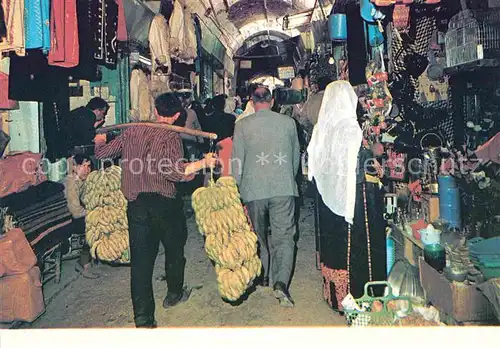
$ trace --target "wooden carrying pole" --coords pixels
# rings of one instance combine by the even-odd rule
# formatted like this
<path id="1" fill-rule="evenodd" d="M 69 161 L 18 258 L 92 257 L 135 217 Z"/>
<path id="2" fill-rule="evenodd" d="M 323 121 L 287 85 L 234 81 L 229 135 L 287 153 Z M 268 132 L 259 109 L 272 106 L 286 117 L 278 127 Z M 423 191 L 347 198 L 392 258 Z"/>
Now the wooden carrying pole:
<path id="1" fill-rule="evenodd" d="M 207 138 L 213 140 L 217 140 L 217 135 L 214 133 L 210 133 L 186 128 L 167 124 L 163 123 L 140 122 L 136 123 L 129 123 L 114 125 L 112 126 L 102 127 L 96 130 L 96 133 L 101 134 L 107 133 L 116 130 L 124 129 L 135 126 L 146 126 L 156 128 L 164 128 L 180 133 L 184 133 L 189 135 L 202 137 Z"/>

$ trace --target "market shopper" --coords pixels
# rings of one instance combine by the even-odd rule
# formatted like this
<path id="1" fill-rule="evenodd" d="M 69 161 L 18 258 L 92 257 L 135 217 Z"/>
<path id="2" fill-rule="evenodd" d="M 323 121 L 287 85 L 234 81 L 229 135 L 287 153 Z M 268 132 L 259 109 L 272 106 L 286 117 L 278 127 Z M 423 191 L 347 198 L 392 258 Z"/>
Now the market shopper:
<path id="1" fill-rule="evenodd" d="M 104 124 L 107 113 L 109 109 L 109 104 L 103 99 L 99 97 L 94 97 L 84 106 L 78 108 L 70 112 L 68 116 L 68 123 L 67 144 L 70 155 L 81 154 L 85 154 L 91 156 L 94 154 L 93 148 L 94 142 L 96 139 L 96 129 L 100 127 Z M 102 136 L 98 137 L 97 139 L 102 139 Z"/>
<path id="2" fill-rule="evenodd" d="M 227 96 L 223 95 L 218 95 L 212 99 L 208 108 L 211 113 L 207 115 L 206 122 L 202 123 L 203 131 L 217 134 L 217 141 L 221 141 L 227 138 L 232 136 L 234 131 L 234 126 L 236 118 L 233 114 L 225 113 L 226 101 Z"/>
<path id="3" fill-rule="evenodd" d="M 73 172 L 67 176 L 64 184 L 65 188 L 64 191 L 67 202 L 68 208 L 72 216 L 73 221 L 70 227 L 73 234 L 85 235 L 85 217 L 87 212 L 83 203 L 82 200 L 84 192 L 84 183 L 92 169 L 90 157 L 78 154 L 71 158 L 73 166 L 72 167 Z M 91 271 L 92 263 L 89 245 L 85 242 L 76 266 L 76 271 L 82 273 L 83 277 L 91 279 L 99 278 L 99 274 Z"/>
<path id="4" fill-rule="evenodd" d="M 131 287 L 134 316 L 136 327 L 157 327 L 154 317 L 155 305 L 153 294 L 152 278 L 155 261 L 157 256 L 159 243 L 163 244 L 165 251 L 165 268 L 168 291 L 163 303 L 163 308 L 169 308 L 188 300 L 191 291 L 184 287 L 185 256 L 184 251 L 187 235 L 182 205 L 176 191 L 176 182 L 192 180 L 196 172 L 215 165 L 216 158 L 209 156 L 200 161 L 188 163 L 183 158 L 183 146 L 179 133 L 166 129 L 139 125 L 127 129 L 111 142 L 97 149 L 96 154 L 99 159 L 122 157 L 122 191 L 129 202 L 127 210 L 131 256 Z M 185 123 L 186 114 L 179 99 L 171 92 L 158 97 L 155 102 L 155 114 L 158 123 L 169 124 Z"/>
<path id="5" fill-rule="evenodd" d="M 341 301 L 350 293 L 356 298 L 363 296 L 365 284 L 371 280 L 377 281 L 386 279 L 386 262 L 385 223 L 383 219 L 383 199 L 379 187 L 379 181 L 383 173 L 372 168 L 377 166 L 372 153 L 362 146 L 363 135 L 357 119 L 358 96 L 348 81 L 335 81 L 326 88 L 316 124 L 308 148 L 308 175 L 310 180 L 314 181 L 317 190 L 319 206 L 319 223 L 321 243 L 321 256 L 322 272 L 327 284 L 326 296 L 335 311 L 343 311 Z"/>
<path id="6" fill-rule="evenodd" d="M 260 247 L 259 251 L 263 266 L 262 285 L 267 286 L 271 280 L 275 295 L 282 306 L 293 306 L 294 302 L 288 290 L 293 267 L 295 247 L 296 224 L 295 219 L 295 199 L 298 195 L 298 190 L 295 178 L 299 165 L 300 160 L 298 139 L 295 123 L 290 117 L 269 111 L 273 102 L 271 92 L 266 87 L 259 87 L 253 93 L 252 98 L 255 109 L 255 114 L 247 116 L 236 124 L 233 142 L 231 166 L 232 175 L 236 178 L 242 199 L 247 207 L 251 221 L 257 233 Z M 267 215 L 269 215 L 272 234 L 272 244 L 268 243 Z"/>
<path id="7" fill-rule="evenodd" d="M 254 105 L 252 100 L 252 96 L 256 89 L 262 86 L 259 84 L 254 83 L 250 85 L 248 89 L 248 100 L 244 109 L 243 112 L 238 115 L 236 121 L 237 122 L 246 117 L 255 113 Z"/>

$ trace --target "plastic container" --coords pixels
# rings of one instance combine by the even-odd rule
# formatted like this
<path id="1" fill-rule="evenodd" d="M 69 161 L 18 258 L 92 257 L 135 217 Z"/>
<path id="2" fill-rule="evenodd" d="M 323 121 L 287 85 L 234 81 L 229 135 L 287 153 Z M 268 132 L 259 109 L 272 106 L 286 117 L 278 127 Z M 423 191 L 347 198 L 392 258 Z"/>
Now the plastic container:
<path id="1" fill-rule="evenodd" d="M 454 178 L 450 176 L 438 176 L 439 190 L 439 207 L 440 215 L 441 219 L 445 220 L 449 224 L 448 228 L 461 228 L 461 220 L 460 197 L 460 192 L 457 186 Z"/>
<path id="2" fill-rule="evenodd" d="M 381 20 L 385 17 L 381 11 L 377 9 L 377 7 L 370 1 L 372 0 L 360 0 L 360 13 L 363 20 L 367 22 L 372 23 L 376 22 L 377 20 Z"/>
<path id="3" fill-rule="evenodd" d="M 433 225 L 429 224 L 425 229 L 420 230 L 421 238 L 422 241 L 424 245 L 428 245 L 439 244 L 440 242 L 441 231 L 434 228 Z"/>
<path id="4" fill-rule="evenodd" d="M 457 188 L 457 186 L 455 178 L 451 176 L 447 175 L 439 175 L 438 178 L 439 189 L 446 189 L 453 188 Z"/>
<path id="5" fill-rule="evenodd" d="M 434 244 L 432 245 L 426 245 L 424 248 L 424 259 L 426 263 L 439 272 L 443 271 L 446 266 L 446 252 L 444 248 L 439 244 Z"/>
<path id="6" fill-rule="evenodd" d="M 395 263 L 396 253 L 395 243 L 394 239 L 390 236 L 388 236 L 386 240 L 387 258 L 387 275 L 389 275 Z"/>
<path id="7" fill-rule="evenodd" d="M 329 31 L 331 41 L 347 41 L 347 19 L 345 14 L 339 13 L 335 14 L 331 14 L 328 21 Z"/>
<path id="8" fill-rule="evenodd" d="M 397 297 L 393 295 L 392 287 L 388 282 L 382 281 L 365 283 L 364 294 L 361 298 L 355 299 L 357 305 L 362 308 L 368 306 L 364 311 L 345 309 L 345 315 L 348 326 L 353 327 L 380 326 L 387 326 L 398 325 L 398 320 L 395 312 L 389 308 L 388 303 L 399 300 L 403 300 L 407 302 L 407 307 L 405 312 L 408 314 L 412 312 L 411 298 L 403 297 Z M 384 285 L 387 289 L 386 296 L 380 297 L 373 297 L 369 295 L 368 288 L 375 286 L 381 286 Z M 381 302 L 383 307 L 380 311 L 374 311 L 374 302 Z"/>
<path id="9" fill-rule="evenodd" d="M 382 45 L 384 42 L 384 37 L 381 31 L 380 30 L 378 25 L 374 24 L 368 24 L 367 27 L 367 34 L 369 45 L 372 47 L 376 47 Z"/>

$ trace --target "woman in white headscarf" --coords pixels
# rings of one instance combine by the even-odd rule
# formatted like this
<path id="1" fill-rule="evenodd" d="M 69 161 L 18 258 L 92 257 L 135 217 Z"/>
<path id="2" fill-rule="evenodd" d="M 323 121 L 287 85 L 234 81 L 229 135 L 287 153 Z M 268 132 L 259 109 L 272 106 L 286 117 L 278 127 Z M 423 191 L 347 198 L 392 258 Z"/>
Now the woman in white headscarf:
<path id="1" fill-rule="evenodd" d="M 325 285 L 325 297 L 334 310 L 342 311 L 342 301 L 349 292 L 356 298 L 362 296 L 365 283 L 371 280 L 384 280 L 386 276 L 385 227 L 382 215 L 383 200 L 380 204 L 380 192 L 377 185 L 366 180 L 366 162 L 374 156 L 362 147 L 363 135 L 357 119 L 358 98 L 352 86 L 346 81 L 335 81 L 326 88 L 319 114 L 308 148 L 308 180 L 314 180 L 318 193 L 318 201 L 320 236 L 320 257 L 323 275 L 327 281 Z"/>

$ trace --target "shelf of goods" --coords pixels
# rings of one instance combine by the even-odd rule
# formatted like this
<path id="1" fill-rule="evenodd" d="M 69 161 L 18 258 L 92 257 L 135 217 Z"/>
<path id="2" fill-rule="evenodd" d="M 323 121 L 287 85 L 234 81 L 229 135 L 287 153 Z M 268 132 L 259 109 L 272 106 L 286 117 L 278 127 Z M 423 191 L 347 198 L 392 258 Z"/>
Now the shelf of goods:
<path id="1" fill-rule="evenodd" d="M 469 285 L 448 280 L 444 274 L 440 273 L 426 263 L 424 259 L 420 256 L 419 263 L 421 284 L 425 292 L 427 301 L 437 308 L 454 323 L 460 323 L 464 324 L 468 323 L 489 322 L 495 318 L 495 313 L 489 301 L 477 287 L 473 285 Z"/>
<path id="2" fill-rule="evenodd" d="M 394 240 L 395 244 L 395 250 L 396 260 L 401 259 L 405 259 L 409 261 L 411 265 L 418 266 L 418 258 L 423 256 L 424 245 L 422 241 L 415 238 L 415 237 L 404 232 L 402 230 L 399 225 L 393 224 L 391 225 L 392 231 L 391 235 Z"/>

